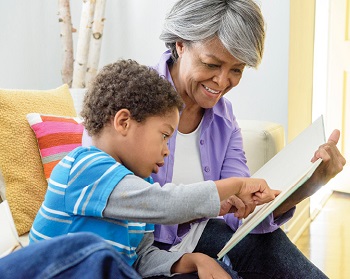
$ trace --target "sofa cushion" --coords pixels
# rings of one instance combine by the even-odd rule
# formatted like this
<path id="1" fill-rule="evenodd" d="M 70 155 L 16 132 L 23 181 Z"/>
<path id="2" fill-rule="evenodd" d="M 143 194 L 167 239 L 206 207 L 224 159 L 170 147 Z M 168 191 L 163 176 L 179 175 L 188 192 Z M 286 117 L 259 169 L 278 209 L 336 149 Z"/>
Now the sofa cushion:
<path id="1" fill-rule="evenodd" d="M 241 129 L 243 140 L 243 146 L 247 160 L 247 164 L 252 175 L 271 159 L 274 156 L 285 146 L 285 135 L 284 128 L 281 124 L 268 121 L 256 120 L 240 120 L 239 125 Z"/>
<path id="2" fill-rule="evenodd" d="M 45 195 L 47 185 L 37 144 L 36 138 L 26 119 L 27 114 L 33 112 L 71 116 L 76 116 L 72 99 L 67 84 L 58 88 L 50 90 L 18 90 L 0 89 L 0 166 L 4 179 L 6 187 L 6 195 L 16 226 L 19 235 L 28 232 Z"/>
<path id="3" fill-rule="evenodd" d="M 35 134 L 37 140 L 46 179 L 50 177 L 52 170 L 55 166 L 64 156 L 77 147 L 81 146 L 83 129 L 82 119 L 75 117 L 69 117 L 50 115 L 35 113 L 31 113 L 26 116 L 28 121 Z"/>

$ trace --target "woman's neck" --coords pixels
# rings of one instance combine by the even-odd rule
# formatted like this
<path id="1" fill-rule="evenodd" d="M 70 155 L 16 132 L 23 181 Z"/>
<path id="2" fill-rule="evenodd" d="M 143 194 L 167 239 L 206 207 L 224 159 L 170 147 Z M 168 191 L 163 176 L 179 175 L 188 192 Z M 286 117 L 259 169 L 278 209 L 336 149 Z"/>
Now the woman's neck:
<path id="1" fill-rule="evenodd" d="M 181 133 L 186 134 L 193 132 L 197 128 L 201 121 L 204 114 L 204 109 L 202 108 L 197 109 L 193 109 L 186 107 L 185 107 L 181 114 L 179 123 L 178 128 L 178 129 Z"/>
<path id="2" fill-rule="evenodd" d="M 183 100 L 185 104 L 185 106 L 180 116 L 179 125 L 178 124 L 178 129 L 181 133 L 185 134 L 193 132 L 197 128 L 201 121 L 205 111 L 205 109 L 201 108 L 198 104 L 193 102 L 186 94 L 180 94 L 180 95 Z"/>

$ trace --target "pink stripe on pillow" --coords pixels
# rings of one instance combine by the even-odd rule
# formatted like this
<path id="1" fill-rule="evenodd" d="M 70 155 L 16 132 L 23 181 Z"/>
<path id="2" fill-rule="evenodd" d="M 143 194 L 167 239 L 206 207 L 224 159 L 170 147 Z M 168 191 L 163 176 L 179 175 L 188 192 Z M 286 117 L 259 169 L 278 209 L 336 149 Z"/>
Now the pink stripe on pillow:
<path id="1" fill-rule="evenodd" d="M 43 157 L 50 156 L 55 154 L 65 152 L 69 152 L 76 148 L 77 147 L 81 146 L 81 144 L 69 144 L 65 145 L 56 146 L 49 148 L 45 148 L 40 150 L 42 158 Z"/>
<path id="2" fill-rule="evenodd" d="M 59 133 L 76 132 L 82 133 L 83 131 L 83 125 L 78 123 L 60 122 L 55 122 L 49 121 L 51 122 L 43 122 L 32 125 L 32 128 L 35 132 L 37 138 L 39 138 L 45 136 L 49 134 Z"/>

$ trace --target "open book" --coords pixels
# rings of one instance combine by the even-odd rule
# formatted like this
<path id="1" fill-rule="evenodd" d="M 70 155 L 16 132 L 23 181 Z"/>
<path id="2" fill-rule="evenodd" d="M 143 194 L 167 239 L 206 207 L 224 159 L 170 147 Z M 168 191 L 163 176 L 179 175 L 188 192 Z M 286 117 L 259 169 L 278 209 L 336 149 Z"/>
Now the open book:
<path id="1" fill-rule="evenodd" d="M 22 247 L 17 233 L 12 215 L 7 201 L 6 200 L 0 203 L 0 258 L 1 258 L 9 254 L 13 251 L 21 247 Z"/>
<path id="2" fill-rule="evenodd" d="M 256 207 L 255 211 L 243 220 L 243 224 L 239 227 L 232 237 L 218 254 L 218 259 L 220 259 L 262 221 L 306 181 L 308 180 L 321 162 L 321 158 L 313 163 L 309 162 L 319 146 L 325 143 L 325 135 L 323 117 L 321 116 L 308 127 L 253 175 L 251 177 L 261 178 L 265 179 L 271 188 L 281 190 L 281 193 L 272 201 L 263 205 Z"/>

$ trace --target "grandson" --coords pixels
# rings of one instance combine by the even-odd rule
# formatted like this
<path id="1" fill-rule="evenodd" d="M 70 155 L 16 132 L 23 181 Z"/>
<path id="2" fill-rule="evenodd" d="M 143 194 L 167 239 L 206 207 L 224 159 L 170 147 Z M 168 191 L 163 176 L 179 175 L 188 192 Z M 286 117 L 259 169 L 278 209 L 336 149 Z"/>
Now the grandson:
<path id="1" fill-rule="evenodd" d="M 169 151 L 167 141 L 176 129 L 183 104 L 180 98 L 169 82 L 159 76 L 157 72 L 132 60 L 121 60 L 103 68 L 97 76 L 85 96 L 82 113 L 85 127 L 92 139 L 94 146 L 77 148 L 68 154 L 52 171 L 45 199 L 36 217 L 30 232 L 30 241 L 35 242 L 61 235 L 85 231 L 97 234 L 113 246 L 125 259 L 129 265 L 133 265 L 143 277 L 181 273 L 215 274 L 220 278 L 231 278 L 212 258 L 200 253 L 185 254 L 181 252 L 169 252 L 160 250 L 152 246 L 153 240 L 153 223 L 168 224 L 184 223 L 198 218 L 213 217 L 231 212 L 240 218 L 245 217 L 259 204 L 275 199 L 276 192 L 270 189 L 264 180 L 247 178 L 231 178 L 213 182 L 209 181 L 186 185 L 165 184 L 162 188 L 158 183 L 152 184 L 151 173 L 157 173 Z"/>

